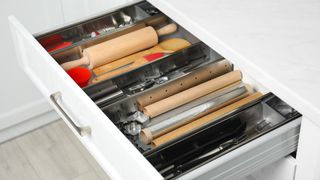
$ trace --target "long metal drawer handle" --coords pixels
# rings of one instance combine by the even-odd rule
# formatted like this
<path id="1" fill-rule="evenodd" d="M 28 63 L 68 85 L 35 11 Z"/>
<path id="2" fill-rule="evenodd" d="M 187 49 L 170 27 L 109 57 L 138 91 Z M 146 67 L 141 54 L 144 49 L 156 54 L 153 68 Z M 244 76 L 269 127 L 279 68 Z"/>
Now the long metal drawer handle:
<path id="1" fill-rule="evenodd" d="M 58 101 L 62 96 L 61 92 L 58 92 L 51 94 L 50 97 L 51 100 L 56 107 L 64 117 L 72 126 L 78 133 L 81 136 L 88 135 L 86 134 L 91 134 L 91 128 L 87 126 L 81 127 L 76 124 L 75 123 L 65 111 L 59 104 Z"/>

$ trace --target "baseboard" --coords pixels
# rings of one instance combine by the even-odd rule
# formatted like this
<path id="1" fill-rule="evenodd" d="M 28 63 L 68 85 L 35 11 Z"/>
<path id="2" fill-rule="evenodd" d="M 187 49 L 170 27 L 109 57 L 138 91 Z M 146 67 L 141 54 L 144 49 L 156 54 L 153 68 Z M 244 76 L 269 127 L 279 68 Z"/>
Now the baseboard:
<path id="1" fill-rule="evenodd" d="M 11 111 L 0 115 L 0 143 L 11 139 L 40 127 L 59 119 L 58 115 L 51 107 L 48 102 L 43 99 L 26 105 L 22 107 L 14 109 Z"/>

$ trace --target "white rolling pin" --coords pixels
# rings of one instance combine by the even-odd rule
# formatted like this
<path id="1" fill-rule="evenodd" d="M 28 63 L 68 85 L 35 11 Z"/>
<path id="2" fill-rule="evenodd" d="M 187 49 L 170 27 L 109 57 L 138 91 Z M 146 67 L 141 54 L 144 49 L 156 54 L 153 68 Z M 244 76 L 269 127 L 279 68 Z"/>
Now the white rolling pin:
<path id="1" fill-rule="evenodd" d="M 77 60 L 72 61 L 61 64 L 64 70 L 68 70 L 75 67 L 83 65 L 87 65 L 91 69 L 116 60 L 139 51 L 146 49 L 158 44 L 158 37 L 164 35 L 171 34 L 177 30 L 177 24 L 169 24 L 157 30 L 150 26 L 140 29 L 107 41 L 101 43 L 87 48 L 83 50 L 83 57 Z"/>

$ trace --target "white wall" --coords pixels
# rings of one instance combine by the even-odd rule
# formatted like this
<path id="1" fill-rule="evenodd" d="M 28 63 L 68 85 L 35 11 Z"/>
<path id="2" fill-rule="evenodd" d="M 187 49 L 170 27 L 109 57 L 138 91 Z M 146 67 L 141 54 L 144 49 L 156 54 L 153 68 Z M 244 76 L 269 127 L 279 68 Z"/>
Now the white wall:
<path id="1" fill-rule="evenodd" d="M 96 13 L 105 11 L 109 9 L 113 8 L 131 0 L 61 0 L 62 6 L 64 13 L 64 18 L 66 22 L 68 22 L 76 20 L 83 17 L 89 16 Z M 81 11 L 77 11 L 76 9 L 81 9 Z"/>
<path id="2" fill-rule="evenodd" d="M 129 0 L 0 0 L 0 33 L 2 37 L 0 43 L 0 59 L 1 63 L 0 70 L 0 100 L 0 131 L 21 122 L 52 111 L 49 105 L 18 66 L 18 62 L 14 52 L 13 42 L 12 42 L 7 19 L 8 15 L 13 15 L 17 17 L 28 30 L 32 33 L 38 32 L 58 26 L 60 26 L 71 21 L 88 16 L 92 14 L 112 8 L 128 1 Z"/>
<path id="3" fill-rule="evenodd" d="M 59 1 L 27 0 L 28 1 L 14 0 L 0 0 L 0 22 L 1 26 L 0 31 L 1 36 L 0 47 L 1 50 L 0 57 L 1 64 L 0 69 L 0 80 L 1 84 L 0 93 L 1 98 L 0 105 L 0 129 L 3 129 L 29 118 L 31 118 L 38 114 L 49 111 L 50 107 L 42 99 L 40 94 L 18 66 L 18 65 L 9 28 L 7 19 L 8 15 L 15 15 L 27 28 L 32 33 L 46 29 L 63 23 L 63 16 L 61 7 Z"/>

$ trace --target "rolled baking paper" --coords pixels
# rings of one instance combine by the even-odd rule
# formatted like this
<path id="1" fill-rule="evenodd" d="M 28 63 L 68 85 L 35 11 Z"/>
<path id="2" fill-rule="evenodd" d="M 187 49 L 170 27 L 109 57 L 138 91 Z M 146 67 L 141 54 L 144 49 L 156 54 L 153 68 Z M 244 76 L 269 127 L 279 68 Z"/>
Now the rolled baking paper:
<path id="1" fill-rule="evenodd" d="M 223 88 L 213 92 L 209 94 L 195 100 L 191 102 L 185 104 L 181 106 L 169 111 L 151 119 L 150 119 L 149 123 L 145 125 L 146 129 L 148 127 L 150 127 L 161 122 L 174 116 L 192 108 L 202 104 L 207 101 L 216 97 L 221 94 L 226 90 L 228 89 L 233 90 L 239 87 L 245 85 L 240 81 L 237 82 Z"/>
<path id="2" fill-rule="evenodd" d="M 156 89 L 143 94 L 137 98 L 137 103 L 140 110 L 142 111 L 143 107 L 144 107 L 165 98 L 190 88 L 197 85 L 214 78 L 222 75 L 231 71 L 232 71 L 232 67 L 228 60 L 222 60 L 205 67 L 203 67 L 183 77 L 173 81 Z"/>
<path id="3" fill-rule="evenodd" d="M 177 114 L 152 126 L 150 126 L 142 130 L 140 134 L 140 140 L 146 144 L 149 144 L 153 139 L 162 135 L 183 125 L 188 123 L 193 120 L 197 119 L 209 113 L 239 100 L 248 96 L 253 92 L 252 88 L 248 85 L 241 84 L 234 87 L 229 87 L 226 89 L 213 93 L 211 93 L 211 97 L 205 101 L 203 103 L 184 111 Z"/>
<path id="4" fill-rule="evenodd" d="M 261 97 L 263 95 L 259 92 L 257 92 L 253 94 L 236 102 L 218 110 L 211 113 L 198 119 L 193 121 L 174 130 L 159 137 L 155 139 L 151 142 L 152 147 L 154 148 L 166 143 L 193 131 L 224 116 L 249 103 Z"/>
<path id="5" fill-rule="evenodd" d="M 233 71 L 213 79 L 193 87 L 181 92 L 164 99 L 149 105 L 143 108 L 143 112 L 148 116 L 152 118 L 166 112 L 192 101 L 203 96 L 227 86 L 231 84 L 241 80 L 242 76 L 240 71 L 236 70 L 238 71 Z"/>

